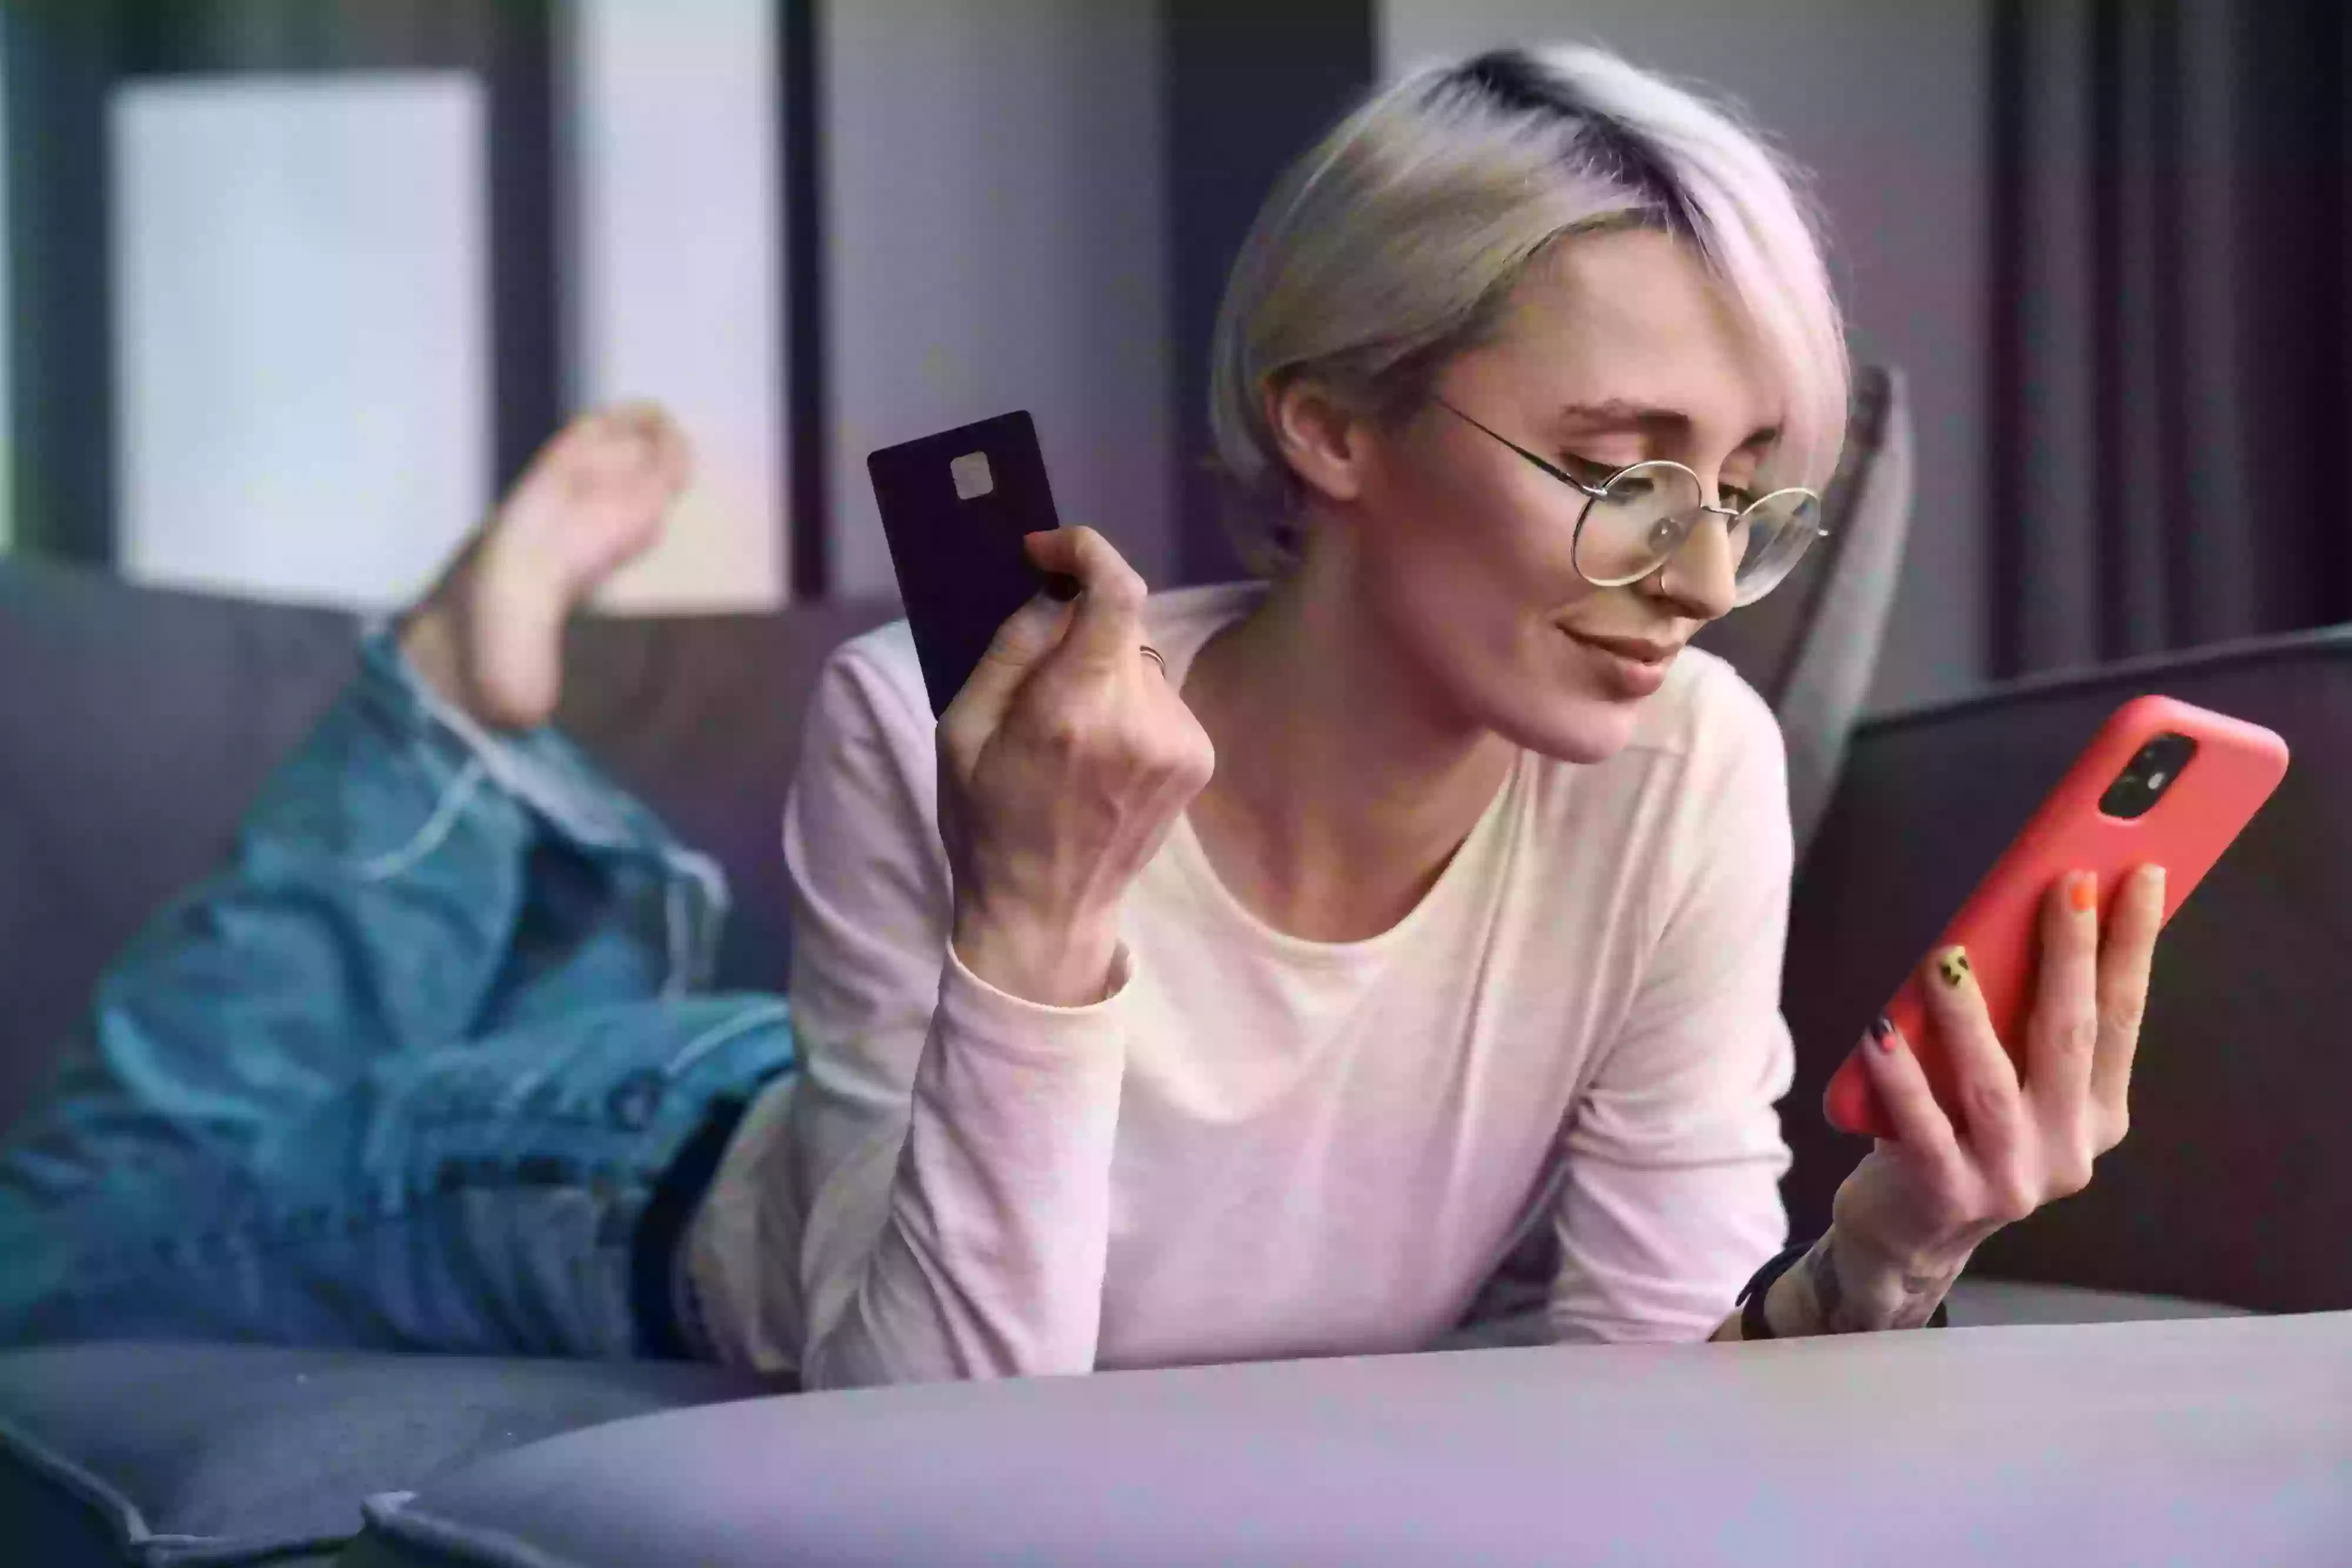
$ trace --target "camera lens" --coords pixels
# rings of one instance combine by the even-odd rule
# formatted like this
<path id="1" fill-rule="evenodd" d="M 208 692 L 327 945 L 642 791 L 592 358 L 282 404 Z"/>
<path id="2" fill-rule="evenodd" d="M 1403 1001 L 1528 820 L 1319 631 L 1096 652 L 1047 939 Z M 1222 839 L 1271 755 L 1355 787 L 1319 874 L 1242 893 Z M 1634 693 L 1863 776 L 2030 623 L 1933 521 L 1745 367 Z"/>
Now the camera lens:
<path id="1" fill-rule="evenodd" d="M 2161 735 L 2142 748 L 2111 783 L 2100 803 L 2100 810 L 2110 816 L 2128 820 L 2145 816 L 2190 762 L 2196 750 L 2196 742 L 2189 737 L 2171 733 Z"/>

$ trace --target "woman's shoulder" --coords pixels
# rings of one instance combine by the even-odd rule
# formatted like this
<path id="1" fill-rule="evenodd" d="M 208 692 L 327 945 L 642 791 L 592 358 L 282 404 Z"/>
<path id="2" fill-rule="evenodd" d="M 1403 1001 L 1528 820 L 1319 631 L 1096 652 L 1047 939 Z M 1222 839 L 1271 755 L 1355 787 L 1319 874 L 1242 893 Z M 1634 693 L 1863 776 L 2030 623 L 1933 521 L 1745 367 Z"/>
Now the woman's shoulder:
<path id="1" fill-rule="evenodd" d="M 1777 718 L 1764 699 L 1726 659 L 1695 646 L 1682 651 L 1667 681 L 1650 706 L 1635 732 L 1634 744 L 1702 761 L 1742 755 L 1762 746 L 1777 756 L 1781 743 Z"/>
<path id="2" fill-rule="evenodd" d="M 838 702 L 855 695 L 869 701 L 883 697 L 898 717 L 928 731 L 933 724 L 909 622 L 902 618 L 881 625 L 844 642 L 828 655 L 818 681 L 816 702 Z M 1154 591 L 1146 602 L 1144 619 L 1147 638 L 1173 661 L 1180 653 L 1185 657 L 1219 628 L 1241 616 L 1266 591 L 1263 582 L 1237 581 Z"/>
<path id="3" fill-rule="evenodd" d="M 1144 616 L 1147 628 L 1156 636 L 1198 628 L 1203 635 L 1240 617 L 1265 595 L 1269 585 L 1260 580 L 1244 580 L 1154 591 L 1146 602 Z"/>
<path id="4" fill-rule="evenodd" d="M 813 714 L 838 721 L 847 710 L 857 710 L 868 723 L 891 731 L 928 737 L 935 727 L 909 623 L 902 618 L 868 630 L 840 643 L 824 659 L 808 702 Z"/>
<path id="5" fill-rule="evenodd" d="M 919 685 L 920 672 L 909 622 L 902 618 L 878 625 L 850 638 L 835 647 L 825 660 L 826 670 L 854 673 L 854 678 L 867 680 L 880 678 L 901 684 L 909 676 Z"/>

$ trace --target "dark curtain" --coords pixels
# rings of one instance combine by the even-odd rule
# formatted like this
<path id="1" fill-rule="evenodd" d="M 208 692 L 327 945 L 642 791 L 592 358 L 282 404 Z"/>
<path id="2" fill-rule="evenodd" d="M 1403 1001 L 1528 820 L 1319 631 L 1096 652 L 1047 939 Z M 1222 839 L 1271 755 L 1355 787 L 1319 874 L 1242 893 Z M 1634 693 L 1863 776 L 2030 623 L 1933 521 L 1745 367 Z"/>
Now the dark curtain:
<path id="1" fill-rule="evenodd" d="M 1998 0 L 1992 5 L 1993 218 L 1990 524 L 1992 673 L 2001 676 L 2352 619 L 2352 7 L 2335 0 Z"/>

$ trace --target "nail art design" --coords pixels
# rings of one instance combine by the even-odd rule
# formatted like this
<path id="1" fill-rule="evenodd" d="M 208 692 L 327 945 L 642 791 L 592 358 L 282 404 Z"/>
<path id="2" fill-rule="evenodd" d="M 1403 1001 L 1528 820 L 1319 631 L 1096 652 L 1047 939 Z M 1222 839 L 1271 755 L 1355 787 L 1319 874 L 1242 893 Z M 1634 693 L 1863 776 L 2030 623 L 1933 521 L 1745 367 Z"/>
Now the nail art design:
<path id="1" fill-rule="evenodd" d="M 2070 892 L 2072 907 L 2078 913 L 2089 914 L 2096 906 L 2098 893 L 2098 880 L 2095 873 L 2083 873 L 2074 877 Z"/>
<path id="2" fill-rule="evenodd" d="M 1882 1051 L 1891 1053 L 1894 1049 L 1894 1027 L 1890 1019 L 1883 1016 L 1873 1021 L 1869 1031 L 1874 1042 Z"/>
<path id="3" fill-rule="evenodd" d="M 1948 987 L 1958 988 L 1971 972 L 1969 963 L 1964 949 L 1953 947 L 1937 956 L 1937 964 L 1942 978 Z"/>

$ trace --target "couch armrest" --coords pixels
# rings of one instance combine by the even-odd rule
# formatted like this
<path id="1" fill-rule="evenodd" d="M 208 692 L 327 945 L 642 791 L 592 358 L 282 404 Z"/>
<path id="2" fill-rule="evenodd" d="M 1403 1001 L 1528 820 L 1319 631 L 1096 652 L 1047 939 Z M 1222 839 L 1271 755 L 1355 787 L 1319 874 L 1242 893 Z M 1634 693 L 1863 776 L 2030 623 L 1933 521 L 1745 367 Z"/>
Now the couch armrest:
<path id="1" fill-rule="evenodd" d="M 1993 1275 L 2221 1301 L 2266 1311 L 2352 1306 L 2352 1143 L 2341 1131 L 2352 1088 L 2352 627 L 2221 647 L 2021 683 L 1969 699 L 1871 722 L 1857 732 L 1832 809 L 1796 881 L 1784 998 L 1799 1048 L 1799 1080 L 1782 1112 L 1797 1161 L 1786 1191 L 1800 1234 L 1825 1225 L 1830 1196 L 1864 1146 L 1827 1128 L 1819 1103 L 1829 1075 L 1906 971 L 2104 718 L 2128 697 L 2154 691 L 2245 717 L 2281 732 L 2295 758 L 2279 791 L 2176 917 L 2164 939 L 2135 1073 L 2132 1134 L 2100 1166 L 2091 1190 L 1994 1239 L 1979 1260 Z"/>
<path id="2" fill-rule="evenodd" d="M 1887 1563 L 2338 1563 L 2351 1530 L 2352 1313 L 2306 1316 L 1882 1334 L 1752 1345 L 1614 1345 L 1331 1360 L 762 1398 L 611 1424 L 512 1451 L 372 1509 L 373 1528 L 343 1560 L 353 1568 L 551 1564 L 577 1568 L 727 1568 L 774 1563 L 1275 1564 Z"/>

